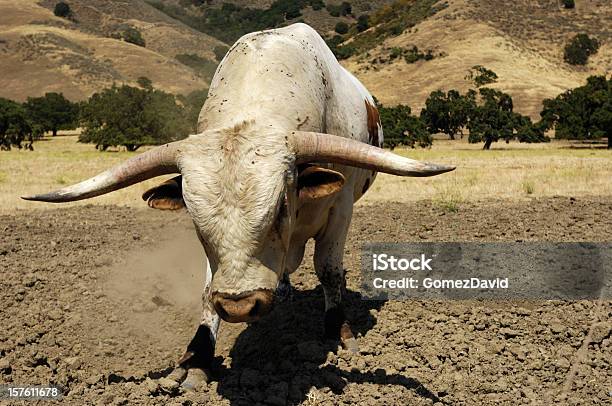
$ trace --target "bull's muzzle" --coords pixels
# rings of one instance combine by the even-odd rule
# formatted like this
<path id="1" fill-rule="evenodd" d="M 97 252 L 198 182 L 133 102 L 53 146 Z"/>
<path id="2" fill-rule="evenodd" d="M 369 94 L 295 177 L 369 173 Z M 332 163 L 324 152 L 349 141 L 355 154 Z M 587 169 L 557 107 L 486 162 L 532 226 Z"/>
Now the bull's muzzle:
<path id="1" fill-rule="evenodd" d="M 274 295 L 272 291 L 264 289 L 257 290 L 238 294 L 230 294 L 218 292 L 213 292 L 211 300 L 213 305 L 217 313 L 224 321 L 234 323 L 255 321 L 270 312 L 273 304 Z"/>

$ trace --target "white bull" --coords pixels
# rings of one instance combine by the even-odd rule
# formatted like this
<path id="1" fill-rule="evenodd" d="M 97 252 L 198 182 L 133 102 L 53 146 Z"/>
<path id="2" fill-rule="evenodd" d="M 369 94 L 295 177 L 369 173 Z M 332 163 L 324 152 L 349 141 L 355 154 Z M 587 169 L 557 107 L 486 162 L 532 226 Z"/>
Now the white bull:
<path id="1" fill-rule="evenodd" d="M 154 148 L 86 181 L 48 194 L 25 197 L 29 200 L 61 202 L 92 198 L 162 174 L 181 173 L 178 177 L 144 194 L 151 207 L 172 208 L 186 206 L 208 258 L 202 322 L 172 376 L 188 388 L 203 379 L 213 357 L 219 317 L 229 322 L 253 321 L 270 311 L 277 288 L 302 262 L 306 241 L 315 238 L 314 266 L 325 293 L 325 334 L 352 348 L 355 342 L 341 305 L 344 282 L 343 252 L 354 204 L 370 187 L 378 171 L 403 176 L 430 176 L 450 171 L 453 167 L 424 163 L 399 156 L 381 149 L 383 133 L 373 99 L 361 83 L 341 66 L 317 32 L 305 24 L 295 24 L 288 27 L 248 34 L 237 41 L 221 62 L 212 81 L 208 97 L 199 116 L 198 133 L 184 140 Z"/>

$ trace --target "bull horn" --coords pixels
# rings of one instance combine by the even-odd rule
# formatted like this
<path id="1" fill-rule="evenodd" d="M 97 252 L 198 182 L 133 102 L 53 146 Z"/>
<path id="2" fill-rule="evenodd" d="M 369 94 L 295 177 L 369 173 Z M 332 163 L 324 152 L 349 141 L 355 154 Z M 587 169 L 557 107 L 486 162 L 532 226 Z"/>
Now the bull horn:
<path id="1" fill-rule="evenodd" d="M 179 141 L 162 145 L 129 159 L 122 163 L 83 182 L 60 189 L 46 194 L 22 197 L 22 199 L 57 203 L 81 200 L 105 194 L 157 176 L 174 173 L 179 173 L 177 162 L 177 156 L 179 152 Z"/>
<path id="2" fill-rule="evenodd" d="M 323 133 L 294 131 L 291 135 L 291 144 L 296 155 L 297 163 L 318 162 L 336 163 L 401 176 L 426 177 L 436 175 L 454 170 L 455 166 L 449 166 L 423 162 L 403 157 L 380 148 L 351 139 Z"/>

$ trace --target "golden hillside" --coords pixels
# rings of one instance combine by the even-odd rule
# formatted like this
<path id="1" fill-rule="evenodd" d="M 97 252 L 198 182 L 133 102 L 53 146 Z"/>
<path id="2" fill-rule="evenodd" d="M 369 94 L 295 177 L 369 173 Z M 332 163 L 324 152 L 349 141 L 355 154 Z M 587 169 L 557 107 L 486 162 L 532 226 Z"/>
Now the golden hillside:
<path id="1" fill-rule="evenodd" d="M 440 88 L 446 90 L 454 88 L 466 91 L 471 84 L 464 79 L 470 66 L 479 64 L 495 71 L 500 79 L 492 86 L 507 92 L 513 96 L 516 111 L 538 118 L 543 98 L 550 98 L 566 90 L 583 84 L 588 76 L 595 74 L 610 74 L 612 70 L 612 4 L 607 0 L 576 0 L 576 8 L 572 10 L 563 9 L 556 0 L 528 0 L 520 1 L 498 0 L 448 0 L 448 7 L 398 36 L 390 38 L 365 56 L 355 56 L 343 63 L 360 78 L 373 94 L 384 103 L 394 104 L 401 103 L 408 104 L 418 113 L 430 92 Z M 597 37 L 601 44 L 598 53 L 591 57 L 586 67 L 571 66 L 563 61 L 563 47 L 572 36 L 580 31 Z M 430 60 L 407 64 L 401 57 L 388 64 L 371 64 L 372 60 L 386 53 L 393 47 L 410 47 L 414 45 L 423 50 L 431 49 L 444 55 Z"/>
<path id="2" fill-rule="evenodd" d="M 156 87 L 175 93 L 184 93 L 206 87 L 208 82 L 190 68 L 178 62 L 174 55 L 184 53 L 195 54 L 208 59 L 214 59 L 213 48 L 220 42 L 181 23 L 166 16 L 142 1 L 72 0 L 70 4 L 76 21 L 55 17 L 52 11 L 55 1 L 22 0 L 18 1 L 0 0 L 0 97 L 22 100 L 29 96 L 37 96 L 50 91 L 62 92 L 71 99 L 78 100 L 114 83 L 134 83 L 138 77 L 145 76 L 151 79 Z M 110 37 L 112 33 L 127 26 L 139 29 L 146 42 L 146 47 L 142 47 Z"/>
<path id="3" fill-rule="evenodd" d="M 398 35 L 387 38 L 382 44 L 342 62 L 361 79 L 374 95 L 386 104 L 407 103 L 417 113 L 432 90 L 456 88 L 465 91 L 471 85 L 465 79 L 468 68 L 474 65 L 483 65 L 499 74 L 499 81 L 494 86 L 512 94 L 517 111 L 537 118 L 542 100 L 579 85 L 590 75 L 612 73 L 611 31 L 612 23 L 612 4 L 607 0 L 576 0 L 576 9 L 564 10 L 558 0 L 448 0 L 433 2 L 442 10 Z M 177 8 L 186 17 L 181 21 L 151 5 L 153 0 L 73 0 L 69 2 L 75 14 L 74 21 L 55 17 L 51 11 L 57 0 L 0 0 L 0 96 L 20 100 L 50 91 L 62 92 L 69 98 L 77 100 L 114 83 L 133 83 L 140 75 L 150 78 L 156 87 L 175 93 L 184 93 L 205 87 L 209 78 L 177 60 L 177 54 L 196 55 L 214 65 L 213 48 L 223 42 L 184 24 L 192 17 L 200 18 L 210 9 L 229 2 L 245 7 L 265 9 L 272 4 L 273 0 L 211 0 L 202 7 L 187 6 L 183 0 L 154 0 L 159 4 Z M 374 15 L 392 0 L 352 0 L 353 16 L 331 17 L 326 9 L 316 11 L 309 7 L 303 8 L 301 19 L 317 28 L 322 35 L 331 35 L 338 20 L 353 24 L 360 13 Z M 599 52 L 591 57 L 586 67 L 570 66 L 563 61 L 563 46 L 578 31 L 597 36 L 601 44 Z M 408 48 L 414 46 L 443 56 L 410 64 L 401 58 L 385 63 L 372 63 L 375 59 L 387 55 L 392 47 Z M 138 28 L 147 43 L 145 48 L 110 37 L 125 26 Z M 342 0 L 328 0 L 327 4 L 339 4 Z"/>

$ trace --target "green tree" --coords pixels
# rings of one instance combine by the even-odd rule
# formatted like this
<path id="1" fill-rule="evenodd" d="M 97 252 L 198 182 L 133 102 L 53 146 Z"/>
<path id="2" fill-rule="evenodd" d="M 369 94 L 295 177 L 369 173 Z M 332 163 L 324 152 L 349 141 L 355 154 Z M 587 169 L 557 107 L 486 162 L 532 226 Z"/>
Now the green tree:
<path id="1" fill-rule="evenodd" d="M 83 131 L 78 141 L 96 144 L 96 149 L 105 150 L 111 146 L 125 146 L 127 150 L 134 151 L 143 145 L 157 145 L 183 138 L 188 134 L 191 129 L 185 118 L 185 114 L 183 108 L 177 104 L 173 95 L 155 89 L 143 89 L 124 85 L 120 87 L 114 86 L 101 92 L 94 94 L 82 108 L 81 123 Z"/>
<path id="2" fill-rule="evenodd" d="M 375 99 L 377 107 L 379 111 L 381 123 L 384 130 L 384 146 L 392 149 L 399 145 L 405 145 L 414 148 L 417 144 L 422 147 L 426 147 L 432 145 L 433 139 L 426 126 L 419 118 L 411 114 L 411 110 L 409 106 L 403 105 L 399 105 L 392 107 L 386 107 L 381 104 Z"/>
<path id="3" fill-rule="evenodd" d="M 338 5 L 331 4 L 327 4 L 326 7 L 326 8 L 331 16 L 334 17 L 340 17 L 341 13 L 341 7 Z"/>
<path id="4" fill-rule="evenodd" d="M 78 106 L 65 98 L 62 93 L 52 93 L 47 93 L 42 97 L 28 98 L 24 106 L 32 122 L 44 131 L 51 131 L 53 136 L 57 135 L 58 130 L 68 130 L 77 128 L 78 122 Z"/>
<path id="5" fill-rule="evenodd" d="M 325 6 L 325 4 L 323 0 L 310 0 L 310 4 L 313 9 L 315 11 L 323 9 Z"/>
<path id="6" fill-rule="evenodd" d="M 544 135 L 545 128 L 539 123 L 533 123 L 530 117 L 519 114 L 515 112 L 513 113 L 514 137 L 520 142 L 530 143 L 549 142 L 550 138 Z"/>
<path id="7" fill-rule="evenodd" d="M 60 17 L 65 18 L 70 16 L 71 15 L 71 11 L 70 6 L 66 3 L 62 1 L 60 1 L 55 5 L 54 10 L 54 15 Z"/>
<path id="8" fill-rule="evenodd" d="M 471 81 L 478 87 L 496 82 L 498 78 L 497 74 L 493 70 L 488 69 L 481 65 L 474 65 L 469 69 L 465 79 Z"/>
<path id="9" fill-rule="evenodd" d="M 512 100 L 510 96 L 498 90 L 487 88 L 481 88 L 479 91 L 483 102 L 473 110 L 468 126 L 469 132 L 469 142 L 472 143 L 484 142 L 483 149 L 487 150 L 490 149 L 492 142 L 497 142 L 500 138 L 508 141 L 513 138 L 514 121 Z"/>
<path id="10" fill-rule="evenodd" d="M 571 9 L 575 8 L 575 1 L 573 0 L 563 0 L 563 4 L 566 9 Z"/>
<path id="11" fill-rule="evenodd" d="M 366 30 L 370 27 L 369 19 L 369 15 L 365 14 L 358 16 L 357 24 L 356 27 L 358 32 L 362 32 Z"/>
<path id="12" fill-rule="evenodd" d="M 346 2 L 342 2 L 340 6 L 340 13 L 342 16 L 346 16 L 351 14 L 352 12 L 352 7 L 350 3 L 345 1 Z"/>
<path id="13" fill-rule="evenodd" d="M 586 84 L 577 88 L 568 90 L 553 99 L 546 99 L 543 103 L 543 108 L 540 114 L 542 127 L 555 130 L 555 138 L 564 139 L 590 140 L 608 137 L 608 148 L 612 148 L 612 77 L 608 79 L 604 76 L 590 76 Z"/>
<path id="14" fill-rule="evenodd" d="M 467 127 L 470 133 L 468 139 L 470 143 L 484 142 L 483 149 L 488 150 L 493 142 L 496 142 L 501 139 L 507 142 L 513 139 L 517 139 L 521 142 L 545 142 L 549 139 L 544 136 L 543 127 L 533 124 L 529 118 L 513 112 L 513 102 L 511 96 L 498 90 L 487 88 L 479 88 L 480 101 L 472 111 Z"/>
<path id="15" fill-rule="evenodd" d="M 113 38 L 122 40 L 142 47 L 146 47 L 146 43 L 139 30 L 130 26 L 128 26 L 121 31 L 113 33 L 111 36 Z"/>
<path id="16" fill-rule="evenodd" d="M 142 88 L 148 90 L 152 90 L 153 88 L 153 83 L 148 77 L 142 76 L 137 79 L 137 84 Z"/>
<path id="17" fill-rule="evenodd" d="M 285 13 L 284 17 L 286 20 L 290 20 L 302 16 L 301 11 L 302 5 L 298 3 L 294 3 L 292 2 L 285 6 Z"/>
<path id="18" fill-rule="evenodd" d="M 468 92 L 464 97 L 456 90 L 450 90 L 446 93 L 439 90 L 431 93 L 426 102 L 425 107 L 421 112 L 420 116 L 423 122 L 426 123 L 428 130 L 432 133 L 440 132 L 446 134 L 453 140 L 458 133 L 462 133 L 462 129 L 467 126 L 470 115 L 475 107 L 475 91 Z"/>
<path id="19" fill-rule="evenodd" d="M 42 136 L 42 130 L 36 125 L 29 120 L 28 115 L 24 107 L 18 103 L 4 98 L 0 98 L 0 150 L 10 150 L 13 145 L 21 150 L 23 141 L 27 142 L 25 149 L 33 150 L 32 142 Z"/>
<path id="20" fill-rule="evenodd" d="M 337 32 L 339 34 L 345 34 L 349 31 L 349 27 L 347 23 L 340 21 L 342 22 L 338 22 L 335 26 L 335 32 Z"/>
<path id="21" fill-rule="evenodd" d="M 564 50 L 564 60 L 568 63 L 574 65 L 586 65 L 590 56 L 596 53 L 599 48 L 599 43 L 596 38 L 590 38 L 587 34 L 581 33 L 574 36 L 570 42 L 566 46 Z"/>

